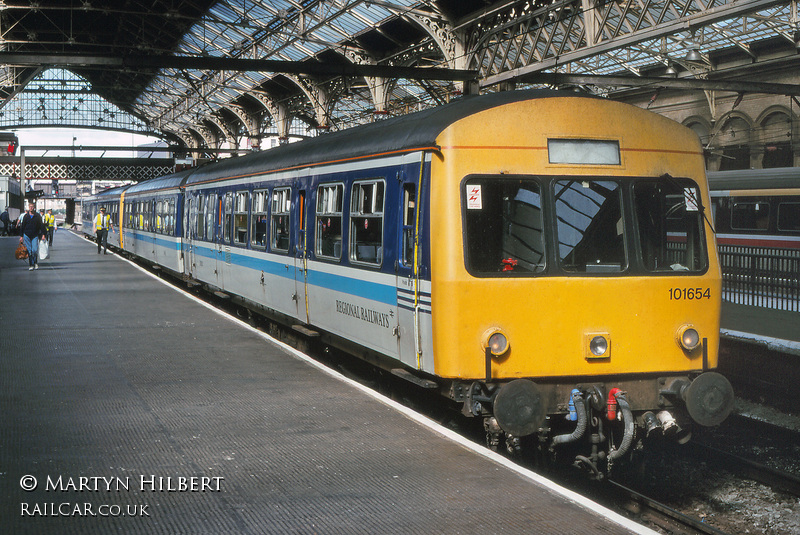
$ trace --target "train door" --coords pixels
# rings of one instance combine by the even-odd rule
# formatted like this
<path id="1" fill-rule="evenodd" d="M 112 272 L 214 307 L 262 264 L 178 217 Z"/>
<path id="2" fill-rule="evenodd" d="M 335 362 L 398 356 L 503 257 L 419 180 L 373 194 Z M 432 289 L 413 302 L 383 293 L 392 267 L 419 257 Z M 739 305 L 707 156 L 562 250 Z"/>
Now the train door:
<path id="1" fill-rule="evenodd" d="M 219 286 L 220 280 L 219 273 L 222 268 L 222 262 L 220 258 L 223 253 L 222 245 L 223 225 L 222 221 L 224 212 L 224 196 L 221 194 L 214 194 L 214 204 L 213 210 L 214 216 L 214 222 L 213 235 L 211 239 L 213 246 L 214 270 L 211 279 L 216 286 Z"/>
<path id="2" fill-rule="evenodd" d="M 185 197 L 184 216 L 182 234 L 182 246 L 183 267 L 184 273 L 189 274 L 190 276 L 194 274 L 194 254 L 193 252 L 194 246 L 193 242 L 197 226 L 197 200 L 188 193 Z"/>
<path id="3" fill-rule="evenodd" d="M 419 194 L 416 182 L 403 182 L 399 191 L 399 202 L 400 210 L 397 228 L 399 232 L 398 240 L 397 281 L 397 298 L 398 302 L 396 334 L 398 338 L 399 359 L 405 364 L 418 369 L 422 366 L 417 357 L 420 351 L 419 338 L 419 324 L 421 303 L 419 281 L 420 248 L 419 231 Z"/>
<path id="4" fill-rule="evenodd" d="M 295 247 L 295 291 L 294 296 L 297 306 L 297 318 L 306 323 L 309 323 L 309 311 L 307 285 L 308 280 L 307 265 L 308 251 L 306 221 L 307 219 L 306 194 L 306 190 L 298 190 L 297 205 L 295 212 L 297 218 L 292 227 L 297 230 L 294 237 Z"/>
<path id="5" fill-rule="evenodd" d="M 298 311 L 298 299 L 294 281 L 296 277 L 295 258 L 296 250 L 291 250 L 292 227 L 295 220 L 296 205 L 292 211 L 292 190 L 287 187 L 277 187 L 272 191 L 271 200 L 269 234 L 269 248 L 277 262 L 284 263 L 283 268 L 277 267 L 278 273 L 270 276 L 272 283 L 267 286 L 270 306 L 278 311 L 288 315 L 296 316 Z"/>
<path id="6" fill-rule="evenodd" d="M 230 242 L 233 201 L 233 194 L 229 192 L 223 195 L 221 193 L 217 198 L 218 213 L 217 224 L 216 249 L 216 283 L 219 288 L 226 288 L 225 279 L 230 276 L 231 262 L 231 255 Z"/>
<path id="7" fill-rule="evenodd" d="M 131 220 L 130 231 L 126 241 L 126 250 L 133 252 L 134 254 L 138 254 L 137 247 L 137 243 L 139 236 L 139 228 L 140 230 L 139 222 L 141 211 L 140 205 L 141 204 L 134 200 L 130 202 Z"/>
<path id="8" fill-rule="evenodd" d="M 119 233 L 118 238 L 119 242 L 118 244 L 120 249 L 124 251 L 124 231 L 127 225 L 128 214 L 127 211 L 127 206 L 125 202 L 125 192 L 122 192 L 119 203 L 118 202 L 119 217 L 118 221 L 115 222 L 115 224 Z"/>
<path id="9" fill-rule="evenodd" d="M 216 245 L 215 241 L 217 209 L 218 202 L 216 194 L 211 191 L 198 196 L 198 216 L 201 220 L 198 226 L 196 238 L 193 242 L 192 250 L 194 275 L 196 279 L 211 283 L 216 280 Z"/>

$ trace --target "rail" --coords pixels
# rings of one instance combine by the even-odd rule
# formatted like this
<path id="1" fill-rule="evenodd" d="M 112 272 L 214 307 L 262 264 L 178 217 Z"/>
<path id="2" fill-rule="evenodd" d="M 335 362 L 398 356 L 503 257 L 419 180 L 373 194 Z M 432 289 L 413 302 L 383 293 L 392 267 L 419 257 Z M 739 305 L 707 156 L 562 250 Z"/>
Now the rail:
<path id="1" fill-rule="evenodd" d="M 685 534 L 725 535 L 727 533 L 706 523 L 699 519 L 688 516 L 662 503 L 644 495 L 614 480 L 608 480 L 608 484 L 620 495 L 616 498 L 621 502 L 622 498 L 638 504 L 640 520 L 657 526 L 666 532 L 678 535 Z"/>

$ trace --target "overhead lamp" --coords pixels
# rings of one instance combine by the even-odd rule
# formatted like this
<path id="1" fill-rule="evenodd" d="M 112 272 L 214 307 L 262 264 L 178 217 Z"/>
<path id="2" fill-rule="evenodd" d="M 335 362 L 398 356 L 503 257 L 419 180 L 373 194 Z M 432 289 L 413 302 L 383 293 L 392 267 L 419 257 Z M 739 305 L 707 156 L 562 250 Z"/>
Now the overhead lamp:
<path id="1" fill-rule="evenodd" d="M 677 75 L 678 74 L 676 69 L 674 68 L 673 64 L 669 64 L 666 69 L 665 71 L 665 75 L 673 77 Z"/>
<path id="2" fill-rule="evenodd" d="M 693 62 L 702 62 L 703 58 L 696 47 L 690 49 L 685 58 L 686 61 Z"/>

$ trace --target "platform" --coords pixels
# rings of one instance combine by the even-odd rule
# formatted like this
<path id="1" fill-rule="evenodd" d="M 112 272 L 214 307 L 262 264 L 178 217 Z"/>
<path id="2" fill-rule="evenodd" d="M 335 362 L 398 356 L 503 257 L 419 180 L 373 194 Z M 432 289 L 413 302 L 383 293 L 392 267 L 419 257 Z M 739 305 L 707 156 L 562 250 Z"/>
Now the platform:
<path id="1" fill-rule="evenodd" d="M 94 245 L 69 232 L 57 233 L 52 257 L 35 272 L 12 256 L 18 240 L 0 237 L 0 408 L 0 491 L 3 533 L 226 533 L 341 533 L 556 533 L 565 534 L 650 532 L 525 470 L 482 448 L 462 441 L 445 430 L 321 367 L 252 329 L 171 288 L 118 257 L 97 255 Z"/>
<path id="2" fill-rule="evenodd" d="M 724 300 L 722 304 L 721 329 L 721 334 L 723 338 L 760 345 L 769 350 L 800 356 L 800 313 L 732 303 Z"/>

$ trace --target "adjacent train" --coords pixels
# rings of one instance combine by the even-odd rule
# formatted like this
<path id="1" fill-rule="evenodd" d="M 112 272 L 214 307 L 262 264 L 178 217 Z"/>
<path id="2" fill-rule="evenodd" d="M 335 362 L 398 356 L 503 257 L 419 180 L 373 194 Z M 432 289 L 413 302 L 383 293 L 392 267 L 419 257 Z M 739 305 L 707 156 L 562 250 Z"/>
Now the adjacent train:
<path id="1" fill-rule="evenodd" d="M 718 244 L 722 246 L 779 250 L 788 254 L 800 251 L 800 167 L 725 171 L 708 173 Z"/>
<path id="2" fill-rule="evenodd" d="M 684 437 L 692 422 L 711 427 L 725 420 L 733 405 L 733 390 L 725 378 L 714 372 L 718 355 L 721 275 L 715 248 L 702 148 L 693 132 L 665 118 L 628 105 L 573 93 L 533 90 L 465 97 L 440 107 L 224 161 L 97 195 L 84 204 L 84 228 L 104 205 L 118 222 L 113 239 L 117 247 L 214 291 L 226 293 L 256 312 L 352 353 L 423 388 L 436 391 L 467 416 L 483 419 L 489 444 L 517 448 L 521 438 L 572 458 L 599 475 L 626 456 L 638 442 L 660 434 Z"/>
<path id="3" fill-rule="evenodd" d="M 800 168 L 776 168 L 712 172 L 708 173 L 720 261 L 723 274 L 723 299 L 736 303 L 792 311 L 800 311 Z"/>

